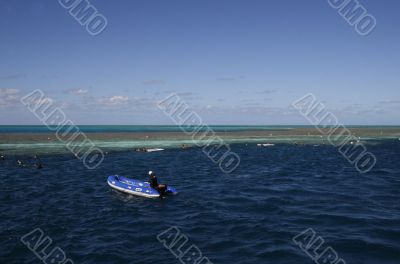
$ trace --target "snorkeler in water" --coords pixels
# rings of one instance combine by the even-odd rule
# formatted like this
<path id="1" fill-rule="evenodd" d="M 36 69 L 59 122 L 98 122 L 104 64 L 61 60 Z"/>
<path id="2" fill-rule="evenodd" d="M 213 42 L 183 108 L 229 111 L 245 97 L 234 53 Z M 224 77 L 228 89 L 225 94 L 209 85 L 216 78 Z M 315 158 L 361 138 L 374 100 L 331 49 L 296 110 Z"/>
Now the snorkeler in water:
<path id="1" fill-rule="evenodd" d="M 22 161 L 21 160 L 17 160 L 17 162 L 16 160 L 17 166 L 22 167 L 26 166 L 22 163 Z"/>
<path id="2" fill-rule="evenodd" d="M 38 169 L 42 169 L 43 168 L 43 164 L 40 162 L 39 162 L 35 164 L 35 167 Z"/>
<path id="3" fill-rule="evenodd" d="M 38 169 L 42 169 L 44 167 L 42 162 L 39 157 L 38 158 L 36 154 L 34 157 L 36 160 L 36 162 L 34 166 Z"/>

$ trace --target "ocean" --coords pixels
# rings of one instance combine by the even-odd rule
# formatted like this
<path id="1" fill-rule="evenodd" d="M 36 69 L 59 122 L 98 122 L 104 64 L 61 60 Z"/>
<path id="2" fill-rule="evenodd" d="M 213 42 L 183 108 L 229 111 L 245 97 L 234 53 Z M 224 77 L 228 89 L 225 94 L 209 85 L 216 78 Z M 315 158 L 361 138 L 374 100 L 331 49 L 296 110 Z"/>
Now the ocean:
<path id="1" fill-rule="evenodd" d="M 78 127 L 73 131 L 78 131 L 86 136 L 95 145 L 105 151 L 121 151 L 132 150 L 136 148 L 179 148 L 183 145 L 191 146 L 204 144 L 201 140 L 193 139 L 191 134 L 184 134 L 179 126 L 154 126 L 132 125 L 83 125 Z M 204 131 L 211 130 L 227 144 L 248 143 L 252 144 L 259 143 L 318 144 L 329 144 L 327 135 L 323 135 L 312 126 L 211 126 L 201 128 L 199 134 Z M 62 127 L 58 130 L 52 131 L 44 125 L 40 126 L 0 126 L 0 154 L 60 154 L 70 152 L 65 146 L 67 142 L 62 142 L 57 138 L 56 134 L 65 132 L 70 127 Z M 365 144 L 373 144 L 382 140 L 400 140 L 400 126 L 352 126 L 348 127 L 356 139 L 360 140 Z M 73 141 L 72 145 L 78 143 Z M 341 132 L 341 128 L 336 131 Z M 344 134 L 344 138 L 348 135 Z"/>
<path id="2" fill-rule="evenodd" d="M 225 174 L 197 146 L 185 149 L 169 148 L 163 151 L 148 153 L 129 150 L 111 149 L 99 167 L 90 171 L 68 151 L 39 155 L 44 167 L 40 171 L 33 166 L 34 160 L 30 152 L 6 155 L 5 159 L 0 161 L 0 263 L 41 263 L 41 258 L 58 247 L 74 263 L 181 263 L 182 258 L 176 257 L 173 250 L 168 249 L 157 237 L 167 230 L 178 230 L 189 241 L 179 249 L 183 251 L 193 245 L 212 263 L 314 263 L 315 257 L 328 248 L 333 249 L 340 263 L 400 263 L 400 143 L 399 139 L 382 139 L 367 145 L 369 151 L 377 157 L 377 163 L 371 171 L 361 174 L 338 152 L 337 147 L 327 144 L 300 144 L 278 143 L 270 147 L 259 147 L 253 142 L 230 144 L 231 149 L 240 156 L 240 166 L 230 174 Z M 179 193 L 165 199 L 149 199 L 131 196 L 111 189 L 106 182 L 108 176 L 115 174 L 146 181 L 148 169 L 155 171 L 160 181 L 175 187 Z M 35 230 L 41 230 L 51 241 L 48 247 L 38 246 L 36 253 L 44 248 L 43 254 L 36 255 L 27 245 L 25 235 Z M 321 245 L 310 247 L 317 253 L 309 255 L 292 239 L 305 230 L 312 230 Z M 27 166 L 21 167 L 16 165 L 17 158 Z"/>

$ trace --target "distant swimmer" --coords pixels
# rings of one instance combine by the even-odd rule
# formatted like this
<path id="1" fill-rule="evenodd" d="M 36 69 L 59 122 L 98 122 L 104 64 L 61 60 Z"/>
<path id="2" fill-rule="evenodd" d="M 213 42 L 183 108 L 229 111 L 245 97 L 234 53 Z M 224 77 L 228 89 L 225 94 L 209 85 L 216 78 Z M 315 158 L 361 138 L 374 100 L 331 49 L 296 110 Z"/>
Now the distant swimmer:
<path id="1" fill-rule="evenodd" d="M 138 148 L 136 149 L 135 150 L 135 151 L 140 152 L 147 152 L 147 149 L 145 148 Z"/>
<path id="2" fill-rule="evenodd" d="M 150 187 L 157 190 L 159 193 L 161 199 L 164 196 L 167 189 L 167 185 L 163 184 L 158 184 L 158 181 L 156 176 L 154 172 L 153 171 L 149 171 L 148 173 L 149 175 L 149 179 Z"/>
<path id="3" fill-rule="evenodd" d="M 5 160 L 6 159 L 5 155 L 0 155 L 0 160 Z"/>
<path id="4" fill-rule="evenodd" d="M 19 160 L 16 160 L 16 163 L 18 167 L 25 167 L 23 168 L 27 167 L 30 167 L 31 165 L 26 164 L 21 160 L 17 159 Z"/>
<path id="5" fill-rule="evenodd" d="M 43 168 L 43 164 L 41 160 L 40 161 L 40 157 L 39 159 L 35 154 L 34 158 L 36 159 L 36 162 L 34 166 L 38 169 L 42 169 Z"/>

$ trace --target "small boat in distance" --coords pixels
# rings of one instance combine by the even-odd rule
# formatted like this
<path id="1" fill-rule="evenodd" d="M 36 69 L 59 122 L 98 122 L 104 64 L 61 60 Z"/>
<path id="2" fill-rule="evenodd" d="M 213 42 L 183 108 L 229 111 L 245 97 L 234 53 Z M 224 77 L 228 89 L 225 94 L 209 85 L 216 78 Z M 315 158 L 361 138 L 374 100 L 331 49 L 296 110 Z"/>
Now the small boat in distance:
<path id="1" fill-rule="evenodd" d="M 139 149 L 135 149 L 135 151 L 140 152 L 153 152 L 162 151 L 165 149 L 159 148 L 137 148 Z"/>
<path id="2" fill-rule="evenodd" d="M 275 144 L 269 143 L 266 143 L 262 144 L 257 144 L 257 146 L 262 147 L 268 147 L 275 146 Z"/>
<path id="3" fill-rule="evenodd" d="M 145 150 L 147 151 L 145 152 L 151 152 L 162 151 L 165 149 L 159 148 L 150 148 Z"/>

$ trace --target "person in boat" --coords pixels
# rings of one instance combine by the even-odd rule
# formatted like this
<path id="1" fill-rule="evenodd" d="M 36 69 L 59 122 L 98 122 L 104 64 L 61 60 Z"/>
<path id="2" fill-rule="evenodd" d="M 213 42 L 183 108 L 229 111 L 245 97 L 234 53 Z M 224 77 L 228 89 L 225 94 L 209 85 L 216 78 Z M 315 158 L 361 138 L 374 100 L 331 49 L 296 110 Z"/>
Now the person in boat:
<path id="1" fill-rule="evenodd" d="M 149 179 L 150 187 L 157 190 L 159 193 L 161 198 L 164 195 L 167 189 L 167 185 L 163 184 L 158 184 L 158 180 L 154 172 L 153 171 L 149 171 L 149 173 L 148 173 L 150 178 Z"/>

